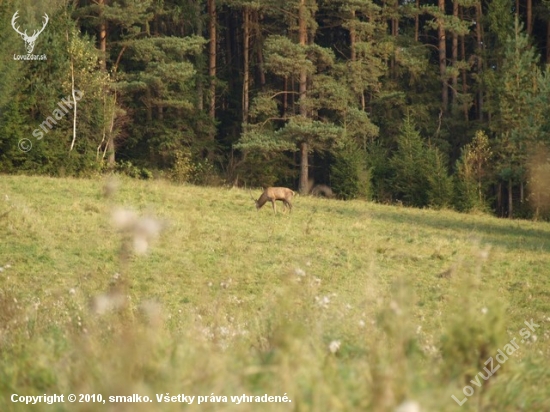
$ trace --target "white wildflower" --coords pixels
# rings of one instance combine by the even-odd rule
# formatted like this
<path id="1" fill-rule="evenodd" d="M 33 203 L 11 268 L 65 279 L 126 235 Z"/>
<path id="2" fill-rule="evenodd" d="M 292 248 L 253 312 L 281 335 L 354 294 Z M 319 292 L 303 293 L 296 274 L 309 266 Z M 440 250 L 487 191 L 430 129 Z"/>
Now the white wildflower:
<path id="1" fill-rule="evenodd" d="M 341 343 L 339 340 L 334 340 L 330 342 L 329 347 L 329 351 L 333 354 L 334 354 L 340 349 Z"/>
<path id="2" fill-rule="evenodd" d="M 117 294 L 101 294 L 96 296 L 92 300 L 91 305 L 92 309 L 96 314 L 101 315 L 105 314 L 105 313 L 119 309 L 125 304 L 125 299 L 123 295 Z"/>
<path id="3" fill-rule="evenodd" d="M 489 256 L 489 254 L 491 247 L 489 244 L 487 247 L 479 252 L 479 255 L 482 260 L 487 260 Z"/>
<path id="4" fill-rule="evenodd" d="M 146 253 L 148 249 L 149 244 L 146 237 L 142 236 L 135 236 L 133 239 L 133 248 L 136 253 L 142 255 Z"/>
<path id="5" fill-rule="evenodd" d="M 146 300 L 140 304 L 139 309 L 145 316 L 151 320 L 152 319 L 156 319 L 160 318 L 161 314 L 161 306 L 158 302 L 151 300 Z"/>
<path id="6" fill-rule="evenodd" d="M 328 308 L 328 304 L 330 303 L 330 297 L 328 296 L 324 296 L 320 298 L 321 297 L 316 296 L 315 299 L 318 305 L 324 308 Z"/>
<path id="7" fill-rule="evenodd" d="M 294 271 L 294 273 L 298 276 L 302 276 L 302 277 L 306 275 L 305 271 L 304 270 L 300 268 L 296 268 Z"/>
<path id="8" fill-rule="evenodd" d="M 141 235 L 148 239 L 153 239 L 157 237 L 160 233 L 162 229 L 160 222 L 150 217 L 144 217 L 140 219 L 136 222 L 135 232 L 136 236 Z"/>
<path id="9" fill-rule="evenodd" d="M 396 408 L 394 412 L 419 412 L 421 411 L 420 406 L 418 402 L 412 401 L 405 401 L 400 405 Z"/>
<path id="10" fill-rule="evenodd" d="M 137 215 L 133 211 L 120 208 L 116 208 L 112 213 L 112 220 L 113 224 L 117 229 L 122 230 L 127 230 L 131 228 L 135 223 L 137 219 Z"/>
<path id="11" fill-rule="evenodd" d="M 392 300 L 390 303 L 390 308 L 396 315 L 400 316 L 402 313 L 402 311 L 397 302 Z"/>

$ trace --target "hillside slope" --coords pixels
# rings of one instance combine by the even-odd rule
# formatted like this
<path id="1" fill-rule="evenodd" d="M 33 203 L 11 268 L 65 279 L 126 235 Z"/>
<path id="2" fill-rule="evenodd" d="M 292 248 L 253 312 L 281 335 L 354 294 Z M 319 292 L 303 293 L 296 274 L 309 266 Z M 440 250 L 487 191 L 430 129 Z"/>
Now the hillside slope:
<path id="1" fill-rule="evenodd" d="M 0 175 L 0 383 L 0 411 L 38 411 L 54 409 L 42 402 L 31 406 L 11 401 L 11 395 L 102 394 L 103 406 L 86 403 L 58 403 L 56 411 L 182 410 L 182 403 L 158 403 L 156 395 L 204 396 L 207 400 L 197 406 L 198 398 L 187 409 L 200 411 L 280 411 L 391 411 L 408 398 L 419 403 L 423 411 L 454 411 L 459 407 L 451 396 L 464 401 L 461 411 L 549 411 L 550 373 L 545 365 L 550 354 L 550 224 L 501 220 L 492 217 L 393 207 L 358 201 L 347 202 L 303 197 L 294 198 L 294 212 L 274 215 L 268 204 L 257 213 L 247 190 L 172 185 L 162 181 L 118 180 L 109 196 L 104 196 L 106 181 Z M 515 337 L 518 344 L 498 372 L 487 380 L 473 377 Z M 231 397 L 244 395 L 287 395 L 291 403 L 233 401 Z M 149 395 L 151 402 L 111 403 L 108 396 Z M 531 318 L 536 325 L 526 340 L 520 331 Z"/>

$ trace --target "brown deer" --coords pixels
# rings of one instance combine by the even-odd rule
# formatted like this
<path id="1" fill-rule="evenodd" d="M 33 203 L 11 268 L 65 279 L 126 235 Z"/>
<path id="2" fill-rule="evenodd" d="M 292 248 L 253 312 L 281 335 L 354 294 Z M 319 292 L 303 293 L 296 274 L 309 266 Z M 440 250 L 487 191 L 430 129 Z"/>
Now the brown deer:
<path id="1" fill-rule="evenodd" d="M 296 193 L 290 189 L 283 187 L 268 187 L 262 193 L 258 200 L 255 200 L 251 194 L 251 198 L 255 201 L 257 209 L 261 209 L 268 200 L 272 203 L 274 213 L 276 213 L 276 208 L 275 201 L 279 200 L 283 202 L 285 210 L 287 206 L 291 212 L 292 210 L 292 205 L 291 200 Z"/>

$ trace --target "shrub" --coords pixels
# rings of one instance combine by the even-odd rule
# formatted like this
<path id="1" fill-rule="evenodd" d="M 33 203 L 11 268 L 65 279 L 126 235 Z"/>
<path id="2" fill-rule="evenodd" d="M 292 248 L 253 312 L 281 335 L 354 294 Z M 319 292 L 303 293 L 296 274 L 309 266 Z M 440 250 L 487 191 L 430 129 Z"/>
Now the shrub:
<path id="1" fill-rule="evenodd" d="M 482 131 L 477 131 L 473 141 L 462 148 L 461 155 L 456 164 L 457 173 L 455 182 L 456 188 L 456 197 L 455 204 L 458 210 L 462 211 L 479 210 L 483 211 L 488 209 L 485 194 L 488 184 L 488 177 L 490 173 L 489 164 L 492 155 L 487 135 Z"/>
<path id="2" fill-rule="evenodd" d="M 390 165 L 394 172 L 392 183 L 394 192 L 398 198 L 408 205 L 419 207 L 431 206 L 436 207 L 444 207 L 450 202 L 452 190 L 452 181 L 448 175 L 445 158 L 438 149 L 426 145 L 408 116 L 404 121 L 398 141 L 398 149 L 390 160 Z"/>
<path id="3" fill-rule="evenodd" d="M 135 165 L 130 161 L 118 161 L 116 167 L 116 171 L 123 174 L 133 178 L 148 180 L 153 178 L 153 173 L 149 169 Z"/>
<path id="4" fill-rule="evenodd" d="M 192 162 L 190 150 L 176 150 L 174 153 L 174 161 L 173 165 L 171 169 L 170 178 L 174 181 L 178 183 L 184 183 L 190 181 L 196 169 Z"/>
<path id="5" fill-rule="evenodd" d="M 353 199 L 359 197 L 367 197 L 370 192 L 370 174 L 366 171 L 365 164 L 365 153 L 357 145 L 354 141 L 344 138 L 333 152 L 334 160 L 331 166 L 331 183 L 338 196 L 344 199 Z"/>

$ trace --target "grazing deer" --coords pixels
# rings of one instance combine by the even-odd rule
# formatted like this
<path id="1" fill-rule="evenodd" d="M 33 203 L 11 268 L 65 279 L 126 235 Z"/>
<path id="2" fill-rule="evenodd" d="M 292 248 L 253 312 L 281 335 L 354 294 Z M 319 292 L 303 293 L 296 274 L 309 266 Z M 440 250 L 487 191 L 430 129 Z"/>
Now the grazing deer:
<path id="1" fill-rule="evenodd" d="M 259 209 L 264 206 L 267 201 L 271 201 L 274 212 L 276 214 L 276 208 L 275 201 L 279 200 L 283 202 L 285 210 L 287 206 L 291 212 L 292 210 L 292 205 L 291 200 L 296 193 L 290 189 L 283 187 L 268 187 L 262 193 L 258 200 L 256 200 L 251 196 L 252 200 L 254 200 L 256 204 L 256 208 Z"/>

